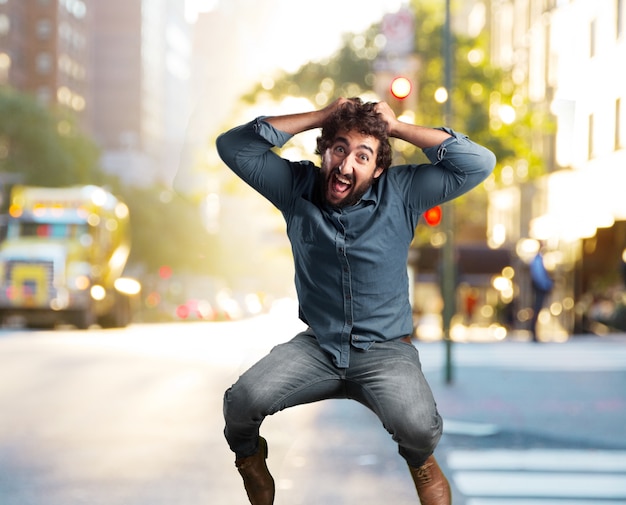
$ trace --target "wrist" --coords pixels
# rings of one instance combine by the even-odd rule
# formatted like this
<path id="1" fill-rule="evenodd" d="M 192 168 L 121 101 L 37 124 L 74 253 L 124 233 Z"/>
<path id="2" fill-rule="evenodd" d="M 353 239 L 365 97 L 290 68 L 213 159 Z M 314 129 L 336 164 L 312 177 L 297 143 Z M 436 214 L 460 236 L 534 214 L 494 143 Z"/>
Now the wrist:
<path id="1" fill-rule="evenodd" d="M 393 120 L 388 121 L 388 133 L 389 137 L 401 139 L 405 139 L 407 137 L 409 128 L 414 128 L 414 125 L 407 124 L 401 121 L 396 118 L 391 119 Z"/>

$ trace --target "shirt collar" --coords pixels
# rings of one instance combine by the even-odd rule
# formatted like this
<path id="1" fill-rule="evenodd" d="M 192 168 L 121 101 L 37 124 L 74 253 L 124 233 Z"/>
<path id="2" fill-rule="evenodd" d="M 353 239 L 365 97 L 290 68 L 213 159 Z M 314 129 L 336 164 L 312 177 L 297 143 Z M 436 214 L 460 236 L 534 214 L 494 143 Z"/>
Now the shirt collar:
<path id="1" fill-rule="evenodd" d="M 379 201 L 379 195 L 377 190 L 378 188 L 378 178 L 370 187 L 362 197 L 360 201 L 360 202 L 365 201 L 376 203 Z"/>

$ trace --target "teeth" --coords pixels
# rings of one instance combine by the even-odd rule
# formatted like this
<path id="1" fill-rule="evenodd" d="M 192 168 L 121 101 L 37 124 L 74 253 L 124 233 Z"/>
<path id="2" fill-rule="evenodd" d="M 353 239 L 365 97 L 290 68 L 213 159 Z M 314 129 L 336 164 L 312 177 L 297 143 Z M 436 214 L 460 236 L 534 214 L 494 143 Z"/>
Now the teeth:
<path id="1" fill-rule="evenodd" d="M 344 184 L 350 185 L 351 183 L 352 182 L 348 179 L 340 175 L 336 175 L 336 179 L 340 182 Z"/>

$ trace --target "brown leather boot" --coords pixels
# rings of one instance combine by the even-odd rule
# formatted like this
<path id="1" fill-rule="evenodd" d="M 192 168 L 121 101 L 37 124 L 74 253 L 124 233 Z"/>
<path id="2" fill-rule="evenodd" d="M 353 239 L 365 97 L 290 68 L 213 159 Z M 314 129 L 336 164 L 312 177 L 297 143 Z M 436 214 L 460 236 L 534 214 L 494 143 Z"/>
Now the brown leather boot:
<path id="1" fill-rule="evenodd" d="M 251 456 L 239 459 L 235 461 L 236 466 L 243 479 L 245 488 L 249 499 L 252 505 L 272 505 L 274 501 L 275 491 L 274 481 L 269 471 L 265 461 L 268 455 L 268 448 L 266 440 L 259 436 L 259 448 L 256 453 Z"/>
<path id="2" fill-rule="evenodd" d="M 409 466 L 410 472 L 414 481 L 421 505 L 451 505 L 451 493 L 449 483 L 438 465 L 432 454 L 427 460 L 425 464 L 418 468 L 414 468 Z"/>

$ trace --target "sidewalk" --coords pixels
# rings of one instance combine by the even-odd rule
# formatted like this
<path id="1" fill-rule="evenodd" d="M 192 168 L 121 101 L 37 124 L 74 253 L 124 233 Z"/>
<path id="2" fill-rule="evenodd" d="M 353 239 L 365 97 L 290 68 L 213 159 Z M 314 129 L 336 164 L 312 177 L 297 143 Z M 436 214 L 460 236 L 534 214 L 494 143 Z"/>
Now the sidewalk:
<path id="1" fill-rule="evenodd" d="M 507 341 L 496 343 L 453 343 L 452 348 L 452 384 L 445 383 L 445 344 L 441 342 L 414 342 L 420 352 L 424 371 L 431 385 L 441 413 L 447 423 L 450 435 L 463 434 L 478 436 L 493 436 L 504 433 L 548 437 L 555 441 L 611 448 L 626 448 L 626 439 L 623 431 L 626 424 L 626 334 L 614 334 L 605 337 L 587 336 L 574 336 L 564 343 L 535 343 L 524 341 Z"/>

